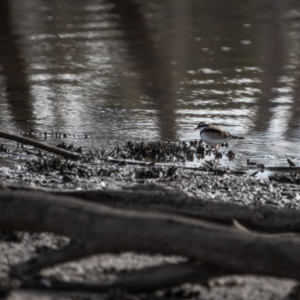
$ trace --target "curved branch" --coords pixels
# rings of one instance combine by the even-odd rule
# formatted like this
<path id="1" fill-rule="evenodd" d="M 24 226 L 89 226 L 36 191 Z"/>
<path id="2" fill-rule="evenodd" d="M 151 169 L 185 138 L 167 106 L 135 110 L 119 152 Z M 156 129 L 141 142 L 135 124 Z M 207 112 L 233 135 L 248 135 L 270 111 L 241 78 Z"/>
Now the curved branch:
<path id="1" fill-rule="evenodd" d="M 128 189 L 120 191 L 106 190 L 78 191 L 66 191 L 52 192 L 53 194 L 66 195 L 90 201 L 96 203 L 108 205 L 114 207 L 131 209 L 145 211 L 154 211 L 162 213 L 168 213 L 186 216 L 186 217 L 199 218 L 224 224 L 231 224 L 235 220 L 247 227 L 268 232 L 278 233 L 290 231 L 293 232 L 300 232 L 300 210 L 283 208 L 279 209 L 270 207 L 262 206 L 257 207 L 249 206 L 244 206 L 234 203 L 211 201 L 195 197 L 191 197 L 179 192 L 165 189 L 158 186 L 150 185 L 148 187 L 143 185 L 143 189 L 133 190 Z"/>
<path id="2" fill-rule="evenodd" d="M 20 287 L 27 289 L 33 289 L 70 291 L 79 290 L 85 292 L 106 292 L 113 289 L 121 289 L 131 293 L 136 293 L 147 292 L 179 285 L 185 282 L 196 282 L 206 286 L 211 278 L 231 274 L 229 270 L 222 269 L 202 264 L 195 265 L 190 263 L 180 263 L 146 268 L 141 270 L 133 271 L 127 274 L 121 276 L 115 281 L 109 284 L 94 284 L 79 282 L 68 282 L 46 278 L 31 279 L 24 281 Z"/>
<path id="3" fill-rule="evenodd" d="M 113 207 L 131 209 L 141 211 L 154 211 L 162 213 L 175 214 L 198 219 L 198 218 L 223 224 L 233 224 L 233 219 L 248 229 L 264 231 L 268 233 L 282 233 L 293 232 L 290 234 L 295 234 L 295 232 L 300 232 L 300 210 L 284 208 L 276 208 L 264 206 L 255 207 L 251 206 L 245 206 L 234 203 L 211 201 L 195 197 L 190 197 L 180 192 L 167 189 L 152 184 L 132 187 L 134 188 L 119 191 L 115 190 L 100 190 L 78 191 L 54 191 L 26 185 L 1 183 L 0 189 L 13 190 L 19 190 L 37 192 L 47 192 L 54 195 L 75 197 L 81 200 L 107 205 Z"/>

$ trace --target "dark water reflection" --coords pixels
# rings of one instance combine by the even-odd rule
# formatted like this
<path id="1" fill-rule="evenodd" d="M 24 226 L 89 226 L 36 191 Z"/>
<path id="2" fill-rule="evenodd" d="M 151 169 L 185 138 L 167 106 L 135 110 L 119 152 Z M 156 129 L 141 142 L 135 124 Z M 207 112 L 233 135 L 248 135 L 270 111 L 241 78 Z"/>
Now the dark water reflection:
<path id="1" fill-rule="evenodd" d="M 247 135 L 245 142 L 231 142 L 238 153 L 238 159 L 253 157 L 263 160 L 291 156 L 299 160 L 300 115 L 300 33 L 300 6 L 297 1 L 252 0 L 246 3 L 235 0 L 216 1 L 208 0 L 164 0 L 141 1 L 125 0 L 50 1 L 38 0 L 24 1 L 4 0 L 0 2 L 0 121 L 2 129 L 13 132 L 26 131 L 52 131 L 76 135 L 68 141 L 96 148 L 111 146 L 129 139 L 155 139 L 188 140 L 198 138 L 198 134 L 192 128 L 201 120 L 219 124 L 233 133 Z M 86 133 L 91 137 L 87 140 L 80 140 Z"/>

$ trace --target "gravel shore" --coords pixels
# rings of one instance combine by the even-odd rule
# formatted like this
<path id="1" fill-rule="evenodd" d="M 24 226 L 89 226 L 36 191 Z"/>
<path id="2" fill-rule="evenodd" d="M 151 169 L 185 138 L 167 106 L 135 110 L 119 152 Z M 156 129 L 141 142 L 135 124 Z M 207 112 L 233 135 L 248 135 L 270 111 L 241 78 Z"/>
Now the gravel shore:
<path id="1" fill-rule="evenodd" d="M 300 186 L 295 183 L 286 183 L 286 181 L 297 182 L 297 180 L 284 180 L 283 176 L 261 178 L 231 171 L 221 165 L 213 166 L 209 163 L 203 163 L 201 167 L 187 168 L 184 163 L 163 161 L 150 165 L 143 165 L 118 162 L 121 156 L 115 157 L 116 161 L 110 162 L 94 157 L 87 162 L 71 162 L 62 169 L 62 165 L 55 167 L 58 158 L 54 156 L 42 161 L 31 157 L 25 162 L 14 168 L 0 167 L 0 178 L 2 186 L 13 184 L 18 184 L 54 190 L 73 190 L 110 189 L 115 190 L 150 183 L 207 200 L 231 202 L 243 205 L 259 206 L 286 207 L 296 209 L 300 206 Z M 289 294 L 296 283 L 290 280 L 251 276 L 231 276 L 224 278 L 213 280 L 210 288 L 194 284 L 186 284 L 182 286 L 149 294 L 137 295 L 131 295 L 117 291 L 106 294 L 98 295 L 94 294 L 47 292 L 16 290 L 6 296 L 6 299 L 154 299 L 246 299 L 293 299 Z M 108 282 L 116 278 L 120 274 L 133 270 L 165 263 L 175 263 L 183 259 L 178 257 L 152 256 L 133 253 L 125 253 L 118 255 L 98 255 L 79 262 L 74 262 L 53 268 L 45 273 L 59 279 L 70 281 L 75 280 L 93 282 Z M 67 243 L 66 239 L 51 234 L 5 233 L 0 236 L 0 275 L 3 280 L 7 277 L 9 266 L 35 256 L 42 251 L 50 251 L 61 247 Z M 298 175 L 293 174 L 284 177 L 291 176 L 295 179 Z M 132 157 L 125 157 L 121 159 L 128 159 Z"/>

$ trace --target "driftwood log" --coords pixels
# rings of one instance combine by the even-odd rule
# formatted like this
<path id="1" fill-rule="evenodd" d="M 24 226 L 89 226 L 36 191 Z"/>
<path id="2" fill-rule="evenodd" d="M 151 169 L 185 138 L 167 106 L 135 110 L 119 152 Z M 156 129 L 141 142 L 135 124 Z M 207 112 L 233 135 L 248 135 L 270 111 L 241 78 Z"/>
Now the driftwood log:
<path id="1" fill-rule="evenodd" d="M 273 233 L 290 232 L 288 231 L 300 233 L 300 210 L 283 208 L 279 209 L 265 206 L 247 206 L 234 203 L 224 202 L 210 201 L 196 197 L 190 197 L 183 193 L 178 191 L 169 190 L 158 186 L 150 184 L 146 185 L 137 186 L 132 189 L 128 189 L 119 191 L 106 190 L 76 191 L 72 191 L 52 192 L 52 193 L 62 195 L 75 197 L 97 203 L 119 208 L 128 208 L 141 211 L 154 211 L 162 213 L 174 214 L 178 214 L 183 216 L 226 224 L 232 224 L 233 220 L 237 220 L 240 223 L 252 229 Z"/>
<path id="2" fill-rule="evenodd" d="M 22 191 L 0 191 L 0 228 L 6 230 L 15 230 L 35 232 L 51 232 L 71 238 L 72 242 L 64 249 L 41 255 L 35 259 L 14 266 L 11 270 L 11 275 L 20 278 L 24 278 L 38 272 L 44 268 L 53 266 L 60 263 L 99 253 L 119 253 L 125 251 L 133 251 L 145 253 L 159 253 L 167 255 L 179 255 L 187 258 L 189 263 L 187 274 L 179 278 L 201 276 L 201 269 L 207 268 L 216 272 L 216 276 L 223 274 L 255 274 L 300 279 L 299 268 L 300 239 L 295 236 L 290 237 L 253 234 L 237 228 L 174 215 L 119 209 L 97 204 L 82 201 L 72 197 L 56 196 L 45 193 Z M 300 215 L 293 215 L 300 220 Z M 213 276 L 213 271 L 208 275 Z M 174 282 L 178 283 L 178 278 Z M 92 289 L 96 289 L 95 285 Z"/>
<path id="3" fill-rule="evenodd" d="M 130 189 L 116 190 L 63 191 L 55 191 L 42 188 L 19 184 L 1 183 L 0 190 L 13 191 L 22 191 L 50 193 L 59 196 L 71 196 L 81 200 L 109 206 L 122 209 L 130 209 L 138 211 L 152 211 L 162 213 L 172 214 L 224 224 L 231 225 L 236 221 L 249 229 L 257 231 L 276 234 L 283 233 L 300 233 L 300 211 L 295 209 L 279 208 L 281 209 L 264 206 L 247 206 L 234 203 L 207 200 L 196 197 L 191 197 L 179 191 L 170 190 L 154 184 L 142 185 L 137 185 Z"/>

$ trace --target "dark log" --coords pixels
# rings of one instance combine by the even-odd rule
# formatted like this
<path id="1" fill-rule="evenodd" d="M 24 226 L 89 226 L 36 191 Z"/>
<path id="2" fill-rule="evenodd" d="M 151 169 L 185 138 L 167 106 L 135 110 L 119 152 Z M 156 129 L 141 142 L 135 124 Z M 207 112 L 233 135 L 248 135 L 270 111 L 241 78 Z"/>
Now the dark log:
<path id="1" fill-rule="evenodd" d="M 251 229 L 265 231 L 271 233 L 294 232 L 300 232 L 300 211 L 295 209 L 281 208 L 280 209 L 263 206 L 251 207 L 253 206 L 244 206 L 236 203 L 220 202 L 216 202 L 195 197 L 190 197 L 180 192 L 169 190 L 153 185 L 141 186 L 140 189 L 128 189 L 120 191 L 103 190 L 81 191 L 70 191 L 54 192 L 54 194 L 66 195 L 75 197 L 97 203 L 108 205 L 114 207 L 131 209 L 143 211 L 154 211 L 164 213 L 178 214 L 189 217 L 228 224 L 232 224 L 232 220 L 236 220 L 241 224 Z"/>
<path id="2" fill-rule="evenodd" d="M 118 190 L 101 190 L 79 191 L 54 191 L 28 185 L 12 184 L 2 183 L 0 187 L 5 190 L 20 190 L 36 192 L 46 192 L 62 196 L 71 196 L 83 200 L 100 204 L 104 204 L 112 207 L 129 209 L 141 211 L 153 211 L 163 213 L 173 214 L 230 225 L 231 224 L 244 226 L 244 229 L 276 234 L 278 237 L 280 233 L 287 234 L 296 234 L 300 232 L 300 210 L 284 208 L 276 208 L 264 206 L 259 206 L 255 207 L 225 202 L 217 202 L 194 197 L 190 197 L 181 192 L 163 188 L 154 184 L 136 186 L 130 189 Z"/>
<path id="3" fill-rule="evenodd" d="M 180 255 L 188 258 L 193 261 L 204 261 L 209 265 L 223 266 L 238 273 L 258 274 L 290 278 L 300 280 L 300 261 L 299 257 L 300 249 L 300 239 L 293 237 L 285 237 L 277 238 L 252 234 L 228 226 L 212 224 L 208 222 L 176 216 L 116 209 L 102 205 L 90 203 L 86 203 L 70 197 L 55 196 L 44 193 L 16 192 L 2 192 L 0 194 L 0 228 L 8 230 L 16 230 L 38 232 L 51 232 L 69 237 L 78 242 L 61 251 L 41 255 L 37 259 L 15 266 L 12 270 L 12 274 L 21 277 L 51 266 L 55 263 L 60 263 L 97 253 L 119 253 L 125 251 L 132 251 L 148 253 L 160 253 L 166 255 Z M 76 253 L 70 257 L 70 250 Z"/>

